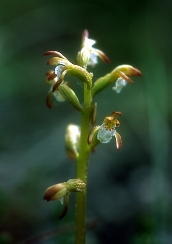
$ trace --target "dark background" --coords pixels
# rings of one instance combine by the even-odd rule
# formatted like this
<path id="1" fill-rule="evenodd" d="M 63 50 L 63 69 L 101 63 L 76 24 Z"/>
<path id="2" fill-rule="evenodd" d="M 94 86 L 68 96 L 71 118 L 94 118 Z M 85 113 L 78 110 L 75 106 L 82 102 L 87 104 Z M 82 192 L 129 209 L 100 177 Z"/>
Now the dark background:
<path id="1" fill-rule="evenodd" d="M 95 97 L 98 104 L 98 114 L 97 123 L 101 124 L 105 116 L 109 115 L 113 111 L 121 111 L 123 115 L 120 119 L 121 125 L 118 131 L 123 137 L 123 146 L 120 151 L 116 151 L 114 139 L 108 144 L 100 145 L 90 159 L 88 183 L 88 221 L 97 220 L 93 229 L 88 231 L 87 238 L 87 244 L 117 243 L 122 244 L 172 244 L 172 223 L 171 206 L 172 202 L 171 185 L 171 97 L 172 29 L 172 1 L 148 1 L 124 0 L 120 1 L 102 0 L 75 1 L 64 0 L 10 1 L 1 0 L 0 13 L 0 77 L 1 81 L 0 98 L 0 211 L 0 243 L 39 243 L 62 243 L 66 244 L 73 243 L 73 236 L 69 224 L 74 222 L 74 194 L 71 195 L 69 212 L 63 220 L 59 221 L 58 216 L 62 208 L 58 201 L 48 203 L 42 200 L 45 190 L 48 186 L 74 178 L 74 163 L 67 158 L 64 148 L 64 132 L 68 123 L 79 123 L 79 115 L 68 103 L 56 104 L 51 110 L 46 107 L 45 100 L 49 87 L 44 81 L 46 71 L 50 68 L 46 66 L 47 58 L 42 55 L 46 50 L 58 50 L 74 63 L 81 44 L 81 33 L 86 27 L 89 31 L 91 38 L 97 40 L 96 47 L 104 51 L 111 60 L 111 64 L 105 64 L 101 61 L 94 69 L 89 69 L 94 75 L 94 80 L 107 73 L 119 64 L 130 64 L 141 70 L 143 74 L 143 78 L 134 78 L 135 85 L 128 85 L 118 95 L 109 87 Z M 72 78 L 72 85 L 79 97 L 83 86 L 82 82 Z M 46 232 L 56 228 L 56 234 L 52 233 L 45 237 Z M 35 236 L 40 236 L 30 242 L 25 241 Z M 64 230 L 64 235 L 59 230 Z"/>

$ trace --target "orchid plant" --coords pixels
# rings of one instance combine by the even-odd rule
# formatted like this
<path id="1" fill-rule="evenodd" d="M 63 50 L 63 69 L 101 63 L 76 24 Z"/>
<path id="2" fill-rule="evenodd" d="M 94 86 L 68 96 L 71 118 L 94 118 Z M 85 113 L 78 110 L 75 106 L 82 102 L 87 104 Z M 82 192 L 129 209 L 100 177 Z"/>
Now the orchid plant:
<path id="1" fill-rule="evenodd" d="M 56 55 L 49 60 L 47 64 L 55 66 L 54 70 L 47 72 L 46 78 L 46 82 L 51 86 L 47 96 L 47 106 L 51 108 L 53 99 L 62 102 L 66 101 L 71 104 L 73 108 L 77 110 L 81 119 L 81 125 L 69 124 L 66 129 L 65 140 L 65 146 L 67 154 L 71 160 L 75 160 L 76 174 L 74 179 L 70 179 L 65 182 L 56 184 L 47 188 L 44 195 L 44 199 L 48 201 L 55 200 L 59 200 L 63 205 L 63 209 L 59 216 L 59 219 L 63 218 L 67 213 L 69 201 L 69 196 L 71 192 L 76 192 L 76 210 L 75 212 L 76 218 L 75 244 L 85 244 L 86 228 L 86 204 L 87 182 L 88 163 L 90 153 L 101 143 L 109 143 L 113 137 L 115 137 L 117 150 L 122 147 L 122 139 L 116 128 L 120 126 L 120 123 L 117 117 L 121 116 L 121 112 L 114 111 L 108 116 L 104 118 L 102 125 L 96 125 L 97 103 L 92 101 L 97 94 L 110 85 L 115 83 L 115 86 L 111 88 L 118 93 L 120 93 L 122 89 L 128 83 L 134 83 L 128 76 L 141 76 L 141 72 L 137 69 L 129 65 L 122 65 L 118 66 L 109 73 L 93 82 L 93 74 L 87 70 L 88 65 L 94 67 L 98 62 L 98 57 L 106 63 L 110 62 L 109 58 L 100 50 L 93 47 L 96 41 L 89 38 L 89 34 L 87 30 L 84 30 L 82 37 L 82 45 L 80 50 L 77 55 L 77 64 L 71 63 L 64 55 L 57 51 L 48 51 L 43 54 L 46 55 Z M 83 82 L 83 104 L 81 104 L 76 94 L 72 89 L 69 83 L 65 81 L 65 76 L 67 73 L 79 79 Z"/>

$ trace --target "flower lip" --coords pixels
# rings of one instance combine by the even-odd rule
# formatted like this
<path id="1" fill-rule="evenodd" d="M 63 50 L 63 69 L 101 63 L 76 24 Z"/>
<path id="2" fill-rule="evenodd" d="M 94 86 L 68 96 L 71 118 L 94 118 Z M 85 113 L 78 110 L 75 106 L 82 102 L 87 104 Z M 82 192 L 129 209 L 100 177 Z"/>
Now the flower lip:
<path id="1" fill-rule="evenodd" d="M 109 129 L 108 130 L 106 126 L 104 122 L 100 127 L 98 132 L 97 135 L 97 139 L 102 143 L 108 143 L 112 138 L 115 134 L 116 131 L 115 128 L 116 127 Z"/>

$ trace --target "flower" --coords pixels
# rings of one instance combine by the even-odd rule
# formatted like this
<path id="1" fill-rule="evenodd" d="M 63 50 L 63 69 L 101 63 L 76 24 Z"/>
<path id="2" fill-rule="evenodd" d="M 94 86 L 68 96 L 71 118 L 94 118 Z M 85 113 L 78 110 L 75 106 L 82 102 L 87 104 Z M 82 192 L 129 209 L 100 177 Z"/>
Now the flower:
<path id="1" fill-rule="evenodd" d="M 121 65 L 119 66 L 118 66 L 109 73 L 102 77 L 101 77 L 94 82 L 92 89 L 92 95 L 93 97 L 102 90 L 106 88 L 109 85 L 115 82 L 116 82 L 116 86 L 112 89 L 119 93 L 121 90 L 126 84 L 126 82 L 130 83 L 131 84 L 135 84 L 129 76 L 141 76 L 142 74 L 139 70 L 134 67 L 130 65 Z"/>
<path id="2" fill-rule="evenodd" d="M 85 69 L 78 65 L 73 64 L 64 56 L 59 52 L 55 51 L 48 51 L 43 54 L 46 55 L 54 54 L 58 57 L 54 57 L 50 59 L 47 63 L 49 65 L 54 65 L 56 66 L 54 72 L 53 72 L 48 76 L 47 80 L 51 82 L 52 80 L 55 81 L 52 88 L 52 91 L 53 93 L 64 80 L 64 76 L 68 73 L 71 75 L 76 77 L 87 84 L 87 88 L 89 89 L 91 88 L 92 80 L 92 73 L 90 73 Z"/>
<path id="3" fill-rule="evenodd" d="M 118 132 L 117 134 L 116 127 L 119 127 L 120 125 L 119 121 L 116 118 L 116 116 L 121 116 L 121 113 L 119 112 L 113 112 L 110 117 L 105 117 L 105 118 L 102 125 L 99 128 L 97 135 L 97 139 L 102 143 L 107 143 L 111 140 L 114 135 L 116 139 L 116 145 L 117 149 L 120 149 L 122 146 L 122 141 L 121 137 Z"/>
<path id="4" fill-rule="evenodd" d="M 82 40 L 82 48 L 80 52 L 78 53 L 77 60 L 79 64 L 80 65 L 84 68 L 86 69 L 87 67 L 87 65 L 89 65 L 93 66 L 98 63 L 97 56 L 105 62 L 109 63 L 110 61 L 108 57 L 100 50 L 92 47 L 96 42 L 95 40 L 88 38 L 89 34 L 87 30 L 84 30 Z"/>
<path id="5" fill-rule="evenodd" d="M 54 200 L 58 200 L 62 203 L 60 204 L 64 204 L 63 210 L 61 212 L 59 216 L 59 219 L 62 219 L 66 214 L 68 210 L 69 200 L 69 196 L 71 192 L 80 192 L 85 191 L 86 185 L 82 180 L 78 179 L 71 179 L 66 182 L 56 184 L 46 189 L 45 193 L 44 194 L 44 199 L 48 201 Z"/>

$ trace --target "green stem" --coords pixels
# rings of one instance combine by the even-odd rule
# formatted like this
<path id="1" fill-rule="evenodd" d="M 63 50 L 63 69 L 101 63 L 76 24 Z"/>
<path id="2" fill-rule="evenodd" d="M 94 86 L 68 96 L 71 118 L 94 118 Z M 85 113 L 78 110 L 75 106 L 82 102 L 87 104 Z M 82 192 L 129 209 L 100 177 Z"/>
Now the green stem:
<path id="1" fill-rule="evenodd" d="M 92 99 L 91 94 L 91 90 L 88 90 L 87 86 L 88 85 L 84 84 L 84 108 L 81 117 L 81 132 L 80 145 L 79 156 L 76 163 L 76 178 L 80 178 L 83 182 L 87 183 L 87 171 L 89 158 L 90 150 L 87 141 L 87 139 L 89 131 L 90 113 L 91 107 L 91 101 Z M 86 190 L 83 192 L 78 192 L 76 195 L 76 205 L 75 209 L 76 219 L 76 227 L 75 240 L 75 244 L 85 244 L 86 228 Z"/>

